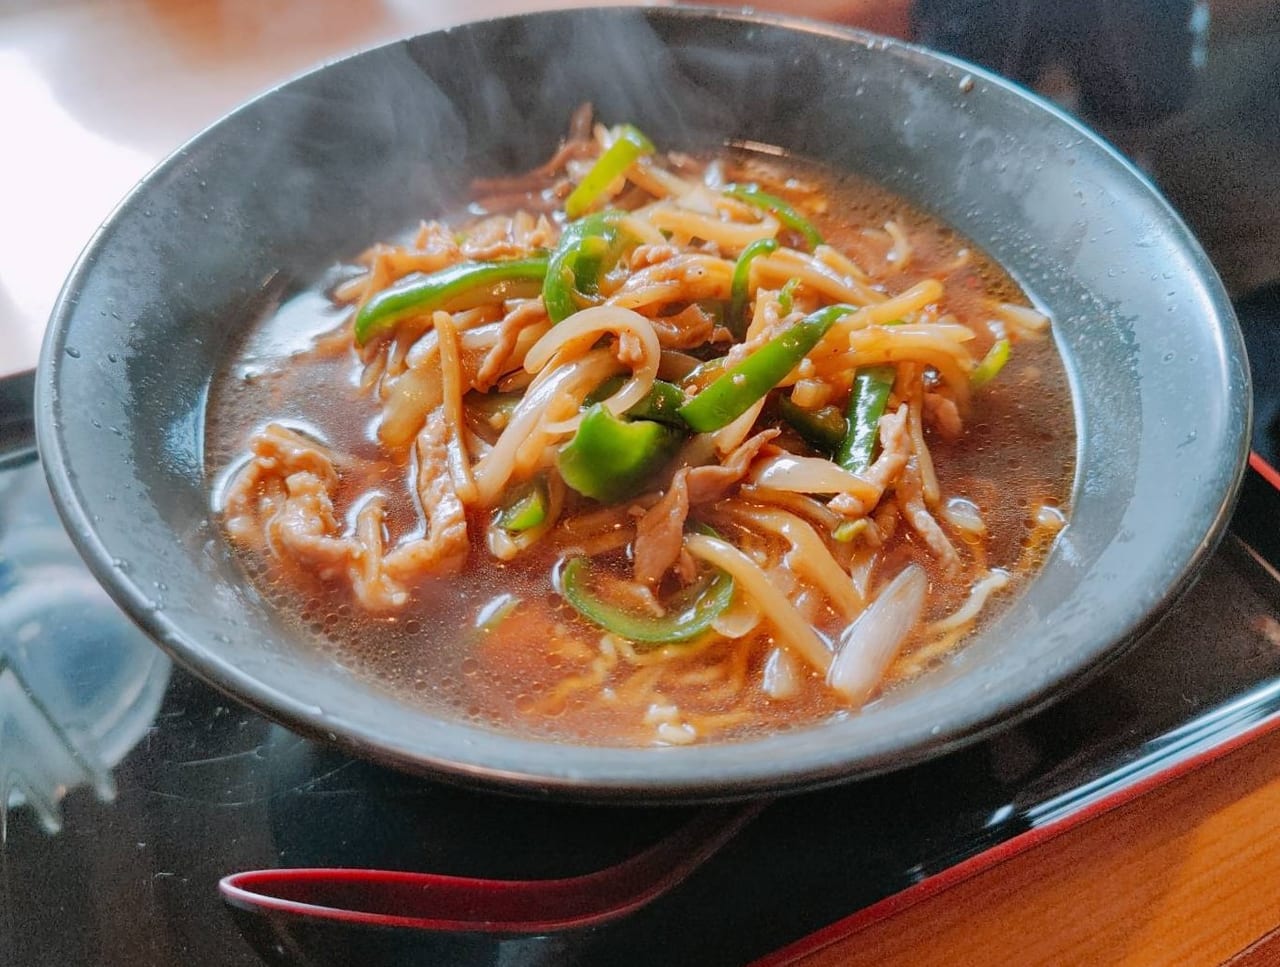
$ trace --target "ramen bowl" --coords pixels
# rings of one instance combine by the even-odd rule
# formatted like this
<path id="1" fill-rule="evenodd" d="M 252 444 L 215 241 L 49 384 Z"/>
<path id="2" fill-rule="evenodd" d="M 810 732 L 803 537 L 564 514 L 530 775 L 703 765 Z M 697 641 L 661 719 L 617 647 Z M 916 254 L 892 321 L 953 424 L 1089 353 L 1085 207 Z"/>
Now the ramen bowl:
<path id="1" fill-rule="evenodd" d="M 814 23 L 721 11 L 617 9 L 551 13 L 488 21 L 393 43 L 324 67 L 255 99 L 180 149 L 134 189 L 89 244 L 56 305 L 37 376 L 40 453 L 63 520 L 99 581 L 160 645 L 204 680 L 289 727 L 390 765 L 496 789 L 607 800 L 724 799 L 817 786 L 906 766 L 958 747 L 1032 712 L 1080 682 L 1148 630 L 1192 580 L 1224 528 L 1244 468 L 1249 419 L 1248 375 L 1240 337 L 1222 286 L 1192 235 L 1149 183 L 1103 141 L 1045 102 L 977 68 L 906 44 Z M 937 667 L 844 719 L 746 740 L 675 748 L 632 748 L 558 742 L 478 726 L 389 690 L 317 647 L 249 581 L 211 511 L 203 429 L 209 388 L 245 330 L 289 293 L 309 287 L 336 261 L 458 202 L 472 176 L 528 170 L 552 152 L 571 111 L 586 100 L 609 120 L 631 120 L 666 147 L 772 146 L 879 183 L 977 242 L 1049 313 L 1072 386 L 1078 447 L 1071 516 L 1041 570 L 1003 611 Z"/>

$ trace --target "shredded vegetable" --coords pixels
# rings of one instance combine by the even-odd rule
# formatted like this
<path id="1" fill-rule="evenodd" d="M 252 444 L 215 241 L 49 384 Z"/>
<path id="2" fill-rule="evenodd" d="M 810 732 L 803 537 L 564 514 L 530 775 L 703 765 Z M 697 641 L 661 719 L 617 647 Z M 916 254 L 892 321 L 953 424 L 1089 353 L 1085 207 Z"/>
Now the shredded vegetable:
<path id="1" fill-rule="evenodd" d="M 710 432 L 721 428 L 740 416 L 785 378 L 817 344 L 840 317 L 854 311 L 854 307 L 836 304 L 811 314 L 762 346 L 740 363 L 728 369 L 679 411 L 691 428 L 699 432 Z"/>
<path id="2" fill-rule="evenodd" d="M 632 641 L 650 644 L 663 644 L 690 640 L 708 631 L 717 617 L 727 609 L 734 596 L 734 579 L 725 572 L 717 569 L 683 589 L 666 602 L 662 616 L 653 615 L 609 601 L 591 589 L 590 565 L 586 558 L 574 557 L 567 561 L 560 574 L 560 585 L 565 599 L 583 616 L 606 630 Z"/>
<path id="3" fill-rule="evenodd" d="M 363 305 L 354 318 L 354 339 L 360 346 L 393 328 L 401 320 L 442 309 L 455 311 L 497 300 L 526 297 L 538 293 L 548 268 L 548 259 L 539 256 L 505 261 L 460 263 L 426 276 L 380 292 Z"/>
<path id="4" fill-rule="evenodd" d="M 803 236 L 811 249 L 823 244 L 823 238 L 810 221 L 796 211 L 789 203 L 774 195 L 763 191 L 754 185 L 730 185 L 725 188 L 725 193 L 739 200 L 768 212 L 776 217 L 782 224 Z"/>

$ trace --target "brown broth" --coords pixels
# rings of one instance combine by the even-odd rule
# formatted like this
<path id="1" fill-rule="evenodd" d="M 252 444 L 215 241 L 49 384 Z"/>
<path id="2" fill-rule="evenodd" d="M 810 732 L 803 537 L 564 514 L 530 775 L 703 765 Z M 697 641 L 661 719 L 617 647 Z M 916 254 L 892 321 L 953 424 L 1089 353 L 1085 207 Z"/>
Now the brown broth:
<path id="1" fill-rule="evenodd" d="M 643 686 L 655 673 L 644 668 L 606 675 L 598 685 L 556 702 L 549 698 L 566 678 L 590 675 L 600 633 L 567 607 L 551 585 L 557 549 L 541 545 L 509 565 L 492 559 L 483 545 L 484 518 L 471 515 L 472 550 L 466 574 L 415 587 L 410 605 L 393 615 L 364 615 L 345 587 L 320 581 L 285 561 L 241 556 L 258 588 L 353 674 L 369 677 L 396 694 L 445 714 L 506 731 L 601 744 L 651 743 L 653 729 L 638 727 L 655 695 Z M 359 389 L 360 363 L 352 350 L 317 352 L 311 339 L 344 323 L 318 286 L 252 326 L 210 395 L 207 466 L 220 475 L 244 452 L 250 434 L 269 420 L 309 427 L 335 450 L 367 461 L 360 473 L 345 475 L 335 503 L 341 513 L 358 495 L 376 487 L 401 496 L 390 523 L 393 538 L 416 525 L 403 467 L 380 452 L 372 428 L 379 409 L 373 397 Z M 944 495 L 962 495 L 977 504 L 989 529 L 985 550 L 990 566 L 1017 570 L 1014 587 L 1000 595 L 986 617 L 1001 610 L 1029 575 L 1027 547 L 1035 506 L 1046 504 L 1066 510 L 1074 467 L 1075 431 L 1069 384 L 1051 339 L 1019 342 L 1001 377 L 975 396 L 962 439 L 955 445 L 927 436 Z M 1002 269 L 955 232 L 876 186 L 799 162 L 740 156 L 730 160 L 731 174 L 800 200 L 811 190 L 827 200 L 827 211 L 815 218 L 829 243 L 863 265 L 893 293 L 932 275 L 944 279 L 946 309 L 979 333 L 974 354 L 980 356 L 992 342 L 982 323 L 984 298 L 1026 304 L 1026 297 Z M 799 698 L 771 701 L 757 684 L 769 643 L 762 638 L 743 653 L 742 642 L 721 641 L 686 662 L 689 680 L 663 688 L 660 698 L 696 711 L 715 740 L 736 739 L 849 714 L 814 674 L 805 672 Z M 876 574 L 890 577 L 908 558 L 926 565 L 932 581 L 928 618 L 942 617 L 963 602 L 969 588 L 947 580 L 903 526 L 884 554 Z M 885 242 L 863 234 L 893 217 L 908 231 L 914 251 L 911 263 L 901 272 L 879 276 Z M 477 628 L 477 614 L 494 605 L 496 589 L 520 602 L 492 632 Z M 838 632 L 839 620 L 823 606 L 814 621 L 820 629 Z M 973 254 L 966 265 L 944 272 L 964 247 Z M 613 689 L 615 701 L 599 701 L 601 689 Z"/>

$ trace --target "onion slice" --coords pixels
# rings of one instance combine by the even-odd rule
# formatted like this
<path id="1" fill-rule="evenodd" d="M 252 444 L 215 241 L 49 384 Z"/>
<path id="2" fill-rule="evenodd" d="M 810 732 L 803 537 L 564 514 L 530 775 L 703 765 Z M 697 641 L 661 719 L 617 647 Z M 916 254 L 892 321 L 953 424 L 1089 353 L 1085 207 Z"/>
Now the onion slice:
<path id="1" fill-rule="evenodd" d="M 774 648 L 766 660 L 762 674 L 762 689 L 769 698 L 776 700 L 784 700 L 792 698 L 799 694 L 801 684 L 800 671 L 790 653 L 785 648 Z"/>
<path id="2" fill-rule="evenodd" d="M 601 336 L 608 333 L 634 335 L 640 346 L 643 356 L 633 368 L 632 377 L 603 403 L 614 416 L 619 415 L 641 400 L 651 389 L 659 368 L 661 349 L 655 330 L 647 318 L 629 309 L 608 305 L 585 309 L 575 313 L 548 330 L 527 352 L 524 364 L 526 371 L 540 374 L 588 351 Z M 545 428 L 551 433 L 569 433 L 575 431 L 581 420 L 581 413 Z"/>
<path id="3" fill-rule="evenodd" d="M 847 700 L 851 707 L 858 708 L 866 702 L 896 656 L 923 612 L 928 583 L 927 575 L 919 565 L 911 564 L 902 570 L 881 592 L 867 609 L 841 636 L 837 653 L 827 675 L 827 684 Z"/>
<path id="4" fill-rule="evenodd" d="M 846 470 L 829 460 L 816 457 L 803 457 L 785 453 L 757 463 L 749 481 L 759 486 L 778 490 L 805 493 L 829 494 L 846 493 L 860 500 L 873 504 L 879 500 L 880 489 L 865 478 Z"/>

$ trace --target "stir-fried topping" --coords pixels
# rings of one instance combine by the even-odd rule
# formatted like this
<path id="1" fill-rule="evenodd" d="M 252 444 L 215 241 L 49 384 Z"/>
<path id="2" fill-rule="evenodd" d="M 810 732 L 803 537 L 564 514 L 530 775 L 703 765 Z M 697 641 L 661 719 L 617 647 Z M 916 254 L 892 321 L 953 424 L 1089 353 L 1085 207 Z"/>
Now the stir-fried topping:
<path id="1" fill-rule="evenodd" d="M 973 395 L 998 380 L 1020 341 L 1042 337 L 1047 320 L 1027 307 L 965 291 L 953 310 L 950 278 L 971 260 L 967 249 L 931 275 L 908 222 L 896 219 L 851 233 L 824 193 L 798 178 L 770 180 L 767 166 L 662 155 L 636 127 L 579 126 L 554 159 L 527 178 L 489 183 L 466 220 L 426 223 L 408 244 L 374 246 L 332 296 L 351 311 L 342 339 L 357 365 L 380 455 L 377 487 L 358 492 L 344 469 L 360 459 L 274 423 L 258 431 L 222 499 L 228 535 L 258 553 L 295 560 L 372 613 L 390 616 L 410 606 L 423 587 L 489 559 L 536 571 L 564 602 L 552 639 L 582 642 L 589 670 L 566 676 L 530 712 L 550 715 L 593 689 L 599 701 L 628 704 L 660 741 L 689 741 L 738 723 L 734 702 L 712 688 L 701 711 L 664 669 L 721 680 L 695 657 L 714 653 L 737 687 L 776 704 L 816 687 L 853 710 L 873 698 L 904 651 L 929 647 L 930 629 L 954 640 L 972 628 L 989 597 L 1008 584 L 1008 574 L 988 565 L 983 504 L 948 488 L 935 468 L 929 440 L 961 445 Z M 485 634 L 494 639 L 530 605 L 504 587 L 501 608 L 483 605 Z M 929 597 L 934 577 L 965 591 Z"/>

